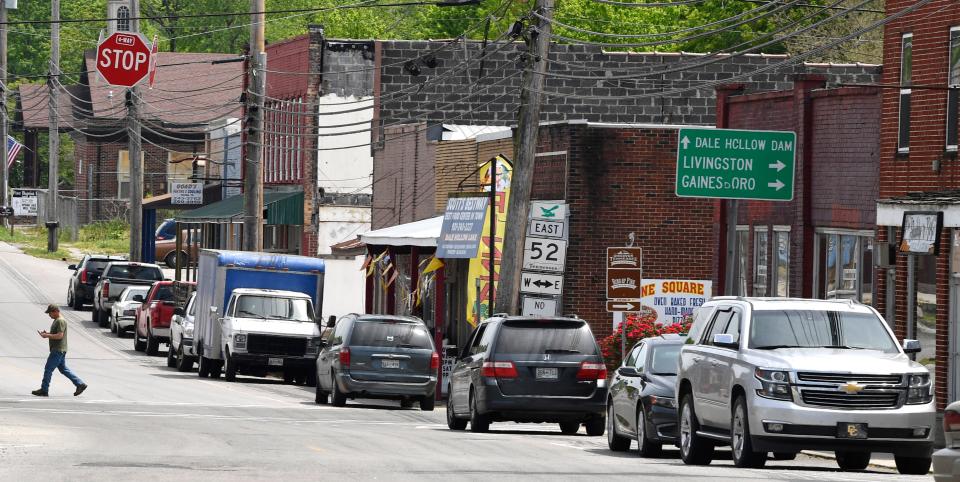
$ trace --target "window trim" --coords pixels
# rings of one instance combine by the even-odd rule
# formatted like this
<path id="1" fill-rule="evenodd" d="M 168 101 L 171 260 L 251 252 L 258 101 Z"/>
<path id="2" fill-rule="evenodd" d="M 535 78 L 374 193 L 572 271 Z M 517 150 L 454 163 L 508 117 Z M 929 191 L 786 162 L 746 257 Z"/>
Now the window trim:
<path id="1" fill-rule="evenodd" d="M 901 87 L 898 94 L 898 111 L 897 150 L 898 154 L 907 154 L 910 150 L 909 144 L 910 136 L 910 128 L 909 117 L 907 120 L 907 144 L 905 147 L 900 145 L 903 119 L 903 95 L 912 96 L 912 89 L 908 88 L 903 88 L 903 80 L 904 56 L 906 39 L 910 39 L 910 49 L 911 67 L 910 82 L 912 85 L 912 48 L 913 32 L 901 34 L 901 51 L 899 77 L 899 83 Z"/>
<path id="2" fill-rule="evenodd" d="M 754 225 L 753 228 L 753 240 L 752 244 L 753 250 L 752 262 L 753 270 L 753 277 L 751 285 L 752 296 L 770 296 L 770 255 L 770 232 L 769 227 L 765 225 L 759 226 Z M 762 286 L 757 281 L 759 274 L 759 270 L 761 266 L 767 271 L 764 273 L 765 281 L 762 285 L 765 290 L 764 295 L 757 295 L 755 292 L 758 286 Z M 761 257 L 759 254 L 759 246 L 760 234 L 764 235 L 766 244 L 763 254 L 766 262 L 761 265 Z"/>
<path id="3" fill-rule="evenodd" d="M 951 69 L 951 56 L 955 40 L 957 44 L 957 48 L 960 49 L 960 25 L 949 28 L 948 34 L 947 57 L 947 86 L 948 86 L 945 116 L 945 150 L 948 152 L 957 152 L 960 147 L 960 132 L 954 133 L 957 137 L 955 140 L 957 144 L 951 144 L 947 143 L 950 133 L 950 108 L 950 97 L 952 93 L 957 96 L 957 110 L 954 114 L 958 117 L 955 121 L 955 128 L 960 129 L 960 73 L 958 73 L 958 77 L 953 84 L 950 83 Z M 949 90 L 950 87 L 955 87 L 955 90 Z"/>
<path id="4" fill-rule="evenodd" d="M 791 251 L 791 231 L 788 226 L 787 229 L 777 229 L 778 227 L 774 225 L 771 247 L 774 254 L 770 260 L 771 275 L 769 276 L 771 288 L 770 295 L 777 297 L 783 296 L 790 297 L 790 291 Z M 785 234 L 787 247 L 786 278 L 786 295 L 780 295 L 778 289 L 780 280 L 779 267 L 779 237 Z"/>

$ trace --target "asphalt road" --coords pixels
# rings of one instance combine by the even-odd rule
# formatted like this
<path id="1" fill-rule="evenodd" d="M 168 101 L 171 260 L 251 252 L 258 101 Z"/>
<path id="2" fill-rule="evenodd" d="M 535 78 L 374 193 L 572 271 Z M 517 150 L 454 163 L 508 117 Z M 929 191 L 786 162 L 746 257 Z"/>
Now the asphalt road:
<path id="1" fill-rule="evenodd" d="M 165 367 L 164 357 L 148 357 L 133 350 L 131 337 L 120 339 L 91 323 L 89 311 L 77 312 L 63 309 L 70 326 L 68 364 L 91 387 L 80 397 L 72 397 L 73 387 L 61 374 L 55 372 L 49 399 L 30 396 L 39 385 L 48 344 L 35 333 L 51 324 L 41 308 L 51 302 L 64 303 L 68 271 L 65 263 L 31 258 L 0 242 L 0 481 L 58 480 L 406 480 L 488 480 L 512 477 L 534 480 L 659 477 L 681 480 L 931 480 L 927 477 L 903 477 L 883 468 L 856 473 L 839 473 L 833 461 L 803 456 L 792 462 L 772 462 L 763 470 L 736 469 L 724 453 L 709 467 L 685 467 L 674 450 L 661 459 L 640 459 L 631 453 L 615 454 L 607 450 L 604 437 L 565 436 L 553 425 L 494 424 L 489 434 L 448 431 L 442 407 L 430 413 L 400 408 L 393 402 L 353 401 L 344 409 L 313 405 L 312 389 L 281 384 L 277 379 L 240 378 L 239 383 L 199 379 L 195 373 L 182 374 Z"/>

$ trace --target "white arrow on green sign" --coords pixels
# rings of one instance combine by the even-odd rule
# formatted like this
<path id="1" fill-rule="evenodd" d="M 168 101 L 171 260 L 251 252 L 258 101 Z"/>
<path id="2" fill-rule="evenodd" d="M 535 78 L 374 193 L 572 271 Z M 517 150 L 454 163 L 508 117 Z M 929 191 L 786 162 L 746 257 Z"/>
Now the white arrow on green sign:
<path id="1" fill-rule="evenodd" d="M 792 132 L 696 128 L 680 128 L 678 136 L 676 195 L 682 197 L 691 197 L 788 201 L 793 200 L 796 142 L 796 134 Z"/>

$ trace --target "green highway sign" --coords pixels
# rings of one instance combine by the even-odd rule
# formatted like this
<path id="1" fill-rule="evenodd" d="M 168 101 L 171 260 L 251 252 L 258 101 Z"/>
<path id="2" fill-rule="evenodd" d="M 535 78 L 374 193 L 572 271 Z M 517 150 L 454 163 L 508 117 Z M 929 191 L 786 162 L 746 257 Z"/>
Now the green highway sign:
<path id="1" fill-rule="evenodd" d="M 676 195 L 680 197 L 693 197 L 782 201 L 793 200 L 796 144 L 796 134 L 792 132 L 697 128 L 680 128 L 678 136 L 678 146 L 676 178 Z"/>

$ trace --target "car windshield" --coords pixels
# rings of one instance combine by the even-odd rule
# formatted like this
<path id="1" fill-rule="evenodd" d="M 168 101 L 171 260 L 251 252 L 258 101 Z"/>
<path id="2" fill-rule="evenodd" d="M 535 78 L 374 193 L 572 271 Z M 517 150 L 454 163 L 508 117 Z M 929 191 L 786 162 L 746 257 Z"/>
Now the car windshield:
<path id="1" fill-rule="evenodd" d="M 163 285 L 158 288 L 154 301 L 175 301 L 175 295 L 171 285 Z"/>
<path id="2" fill-rule="evenodd" d="M 287 298 L 275 296 L 245 295 L 239 297 L 236 303 L 235 316 L 242 317 L 308 322 L 314 322 L 314 315 L 311 301 L 303 298 Z"/>
<path id="3" fill-rule="evenodd" d="M 653 346 L 653 351 L 651 357 L 650 372 L 654 375 L 658 375 L 667 376 L 671 375 L 676 376 L 679 358 L 679 353 L 682 345 L 660 345 L 658 346 Z"/>
<path id="4" fill-rule="evenodd" d="M 503 328 L 500 332 L 496 346 L 495 353 L 526 354 L 572 354 L 593 355 L 597 353 L 594 337 L 585 323 L 552 322 L 533 321 L 529 322 L 512 322 L 504 324 Z"/>
<path id="5" fill-rule="evenodd" d="M 113 265 L 106 274 L 106 278 L 125 279 L 134 279 L 141 280 L 158 281 L 164 279 L 161 271 L 157 266 L 139 265 Z"/>
<path id="6" fill-rule="evenodd" d="M 135 296 L 139 295 L 145 298 L 148 292 L 148 289 L 128 289 L 124 292 L 125 294 L 121 297 L 122 301 L 128 301 L 132 300 Z"/>
<path id="7" fill-rule="evenodd" d="M 881 319 L 872 313 L 863 313 L 817 310 L 764 310 L 754 312 L 750 332 L 749 347 L 756 349 L 811 348 L 864 349 L 881 351 L 887 353 L 899 353 L 896 343 L 889 335 Z"/>
<path id="8" fill-rule="evenodd" d="M 102 272 L 108 263 L 109 264 L 112 260 L 91 259 L 86 262 L 84 268 L 86 271 Z"/>
<path id="9" fill-rule="evenodd" d="M 418 349 L 432 349 L 429 333 L 424 326 L 417 323 L 400 322 L 389 320 L 378 320 L 374 321 L 357 321 L 350 337 L 349 345 L 358 346 L 411 348 Z"/>

